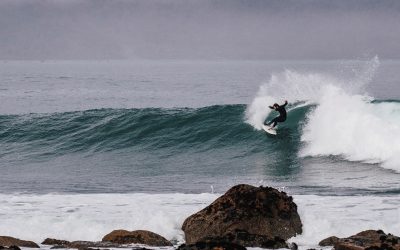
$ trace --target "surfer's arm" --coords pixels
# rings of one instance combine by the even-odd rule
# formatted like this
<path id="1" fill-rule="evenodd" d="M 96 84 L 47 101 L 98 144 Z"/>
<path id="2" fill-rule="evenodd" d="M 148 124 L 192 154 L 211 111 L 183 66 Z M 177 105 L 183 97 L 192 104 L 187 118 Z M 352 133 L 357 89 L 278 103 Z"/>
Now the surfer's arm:
<path id="1" fill-rule="evenodd" d="M 285 102 L 282 106 L 283 107 L 285 107 L 288 103 L 286 99 Z"/>
<path id="2" fill-rule="evenodd" d="M 271 109 L 275 109 L 271 106 L 267 106 Z"/>

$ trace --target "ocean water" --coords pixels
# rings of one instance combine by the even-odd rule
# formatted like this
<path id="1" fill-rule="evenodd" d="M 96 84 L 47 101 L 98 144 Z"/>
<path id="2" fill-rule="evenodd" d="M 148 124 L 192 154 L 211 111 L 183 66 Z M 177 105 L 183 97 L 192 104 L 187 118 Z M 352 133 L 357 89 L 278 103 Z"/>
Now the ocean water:
<path id="1" fill-rule="evenodd" d="M 40 242 L 47 237 L 71 240 L 98 240 L 113 229 L 148 229 L 177 242 L 183 242 L 184 236 L 180 228 L 185 218 L 206 206 L 235 184 L 243 183 L 276 187 L 293 196 L 303 222 L 304 233 L 291 239 L 303 249 L 314 247 L 323 238 L 333 235 L 344 237 L 368 229 L 380 229 L 400 236 L 400 62 L 375 59 L 348 61 L 29 61 L 0 61 L 0 233 Z M 277 127 L 278 136 L 270 136 L 261 130 L 262 121 L 275 117 L 267 106 L 289 100 L 287 121 Z"/>

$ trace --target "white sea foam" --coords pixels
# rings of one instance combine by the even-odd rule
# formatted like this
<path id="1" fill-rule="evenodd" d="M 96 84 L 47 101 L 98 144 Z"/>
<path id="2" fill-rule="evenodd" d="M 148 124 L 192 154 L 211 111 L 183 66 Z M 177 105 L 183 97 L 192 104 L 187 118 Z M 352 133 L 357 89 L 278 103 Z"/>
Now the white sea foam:
<path id="1" fill-rule="evenodd" d="M 400 171 L 400 103 L 371 103 L 366 96 L 356 95 L 349 95 L 342 90 L 336 87 L 330 86 L 324 90 L 319 103 L 315 110 L 310 113 L 302 137 L 302 141 L 306 142 L 305 147 L 301 150 L 300 155 L 305 156 L 332 155 L 339 155 L 351 161 L 359 161 L 371 163 L 382 163 L 382 166 L 388 168 Z"/>
<path id="2" fill-rule="evenodd" d="M 282 73 L 272 75 L 269 81 L 261 85 L 255 97 L 246 110 L 246 121 L 256 129 L 260 130 L 263 122 L 268 115 L 270 111 L 267 107 L 276 102 L 279 103 L 288 100 L 291 104 L 300 101 L 306 101 L 316 103 L 321 102 L 321 95 L 325 87 L 334 86 L 341 88 L 348 94 L 358 94 L 364 90 L 365 85 L 370 82 L 380 64 L 378 57 L 376 55 L 372 60 L 365 62 L 362 68 L 357 70 L 353 69 L 354 77 L 350 79 L 316 72 L 308 73 L 286 70 Z"/>
<path id="3" fill-rule="evenodd" d="M 341 156 L 348 160 L 372 163 L 382 163 L 383 166 L 400 172 L 400 102 L 371 102 L 374 98 L 363 92 L 365 85 L 370 82 L 379 64 L 379 59 L 376 57 L 366 63 L 361 71 L 356 71 L 352 79 L 343 79 L 339 76 L 334 76 L 316 73 L 301 73 L 286 70 L 283 74 L 273 75 L 268 83 L 262 85 L 253 101 L 248 107 L 246 111 L 247 122 L 257 129 L 261 129 L 261 125 L 270 112 L 267 106 L 284 99 L 288 99 L 291 104 L 297 101 L 303 101 L 316 104 L 316 108 L 309 113 L 305 123 L 301 140 L 306 143 L 299 153 L 302 156 L 317 156 L 336 155 Z"/>
<path id="4" fill-rule="evenodd" d="M 395 235 L 400 235 L 400 200 L 398 196 L 386 197 L 350 196 L 327 196 L 302 195 L 298 196 L 294 196 L 294 201 L 297 205 L 300 216 L 303 223 L 303 233 L 289 240 L 298 244 L 300 249 L 316 248 L 319 241 L 329 236 L 346 237 L 353 235 L 361 231 L 371 229 L 376 230 L 380 229 L 387 233 L 391 233 Z"/>
<path id="5" fill-rule="evenodd" d="M 185 218 L 208 205 L 220 195 L 213 194 L 81 194 L 77 195 L 69 194 L 23 195 L 0 194 L 0 235 L 9 235 L 38 242 L 47 237 L 70 240 L 88 240 L 95 241 L 100 240 L 107 233 L 115 229 L 125 229 L 130 230 L 145 229 L 153 231 L 162 235 L 168 239 L 183 241 L 183 233 L 180 228 Z M 400 235 L 400 200 L 398 196 L 378 197 L 295 195 L 294 200 L 298 206 L 298 210 L 303 223 L 303 234 L 291 239 L 300 245 L 300 250 L 315 246 L 323 238 L 333 235 L 341 237 L 348 236 L 366 229 L 381 229 L 396 235 Z"/>
<path id="6" fill-rule="evenodd" d="M 38 242 L 48 237 L 70 240 L 82 240 L 99 241 L 106 234 L 116 229 L 134 230 L 139 229 L 149 230 L 159 234 L 170 240 L 183 241 L 183 233 L 180 229 L 184 219 L 191 214 L 200 210 L 217 197 L 213 194 L 143 194 L 138 193 L 134 194 L 87 194 L 65 195 L 56 194 L 36 195 L 12 195 L 0 194 L 0 235 L 9 235 Z"/>
<path id="7" fill-rule="evenodd" d="M 335 84 L 337 81 L 329 76 L 315 73 L 304 74 L 288 70 L 284 71 L 286 72 L 272 76 L 269 82 L 261 85 L 259 90 L 256 96 L 246 110 L 246 122 L 253 126 L 255 129 L 260 130 L 264 121 L 270 112 L 269 106 L 270 106 L 274 103 L 278 103 L 280 104 L 287 100 L 291 103 L 298 101 L 316 102 L 319 100 L 321 87 L 321 83 L 329 82 Z"/>

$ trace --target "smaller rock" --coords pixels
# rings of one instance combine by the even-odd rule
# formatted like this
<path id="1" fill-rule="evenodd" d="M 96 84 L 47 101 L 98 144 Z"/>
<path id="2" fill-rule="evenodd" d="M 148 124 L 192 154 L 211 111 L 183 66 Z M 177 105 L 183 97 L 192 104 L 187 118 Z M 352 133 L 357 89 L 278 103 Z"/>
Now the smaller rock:
<path id="1" fill-rule="evenodd" d="M 0 236 L 0 246 L 15 246 L 22 247 L 35 248 L 39 248 L 39 246 L 35 243 L 31 241 L 28 241 L 22 240 L 8 236 Z"/>
<path id="2" fill-rule="evenodd" d="M 173 246 L 172 243 L 163 237 L 155 233 L 149 231 L 143 230 L 130 231 L 124 230 L 115 230 L 108 234 L 103 237 L 102 242 L 110 242 L 120 244 L 142 244 L 150 246 Z"/>
<path id="3" fill-rule="evenodd" d="M 55 245 L 50 248 L 51 249 L 64 249 L 69 247 L 66 245 Z"/>
<path id="4" fill-rule="evenodd" d="M 13 246 L 15 245 L 7 247 L 1 246 L 0 245 L 0 249 L 15 250 L 22 250 L 17 246 Z"/>
<path id="5" fill-rule="evenodd" d="M 381 230 L 366 230 L 354 235 L 347 238 L 338 238 L 334 236 L 328 238 L 323 240 L 318 244 L 321 246 L 328 246 L 333 245 L 335 250 L 400 250 L 400 238 L 391 234 L 386 234 Z"/>
<path id="6" fill-rule="evenodd" d="M 344 242 L 340 242 L 336 244 L 334 248 L 336 250 L 363 250 L 366 248 L 359 246 L 355 245 L 351 243 Z"/>
<path id="7" fill-rule="evenodd" d="M 293 243 L 288 244 L 288 248 L 292 250 L 298 250 L 298 245 L 297 244 L 293 242 Z"/>
<path id="8" fill-rule="evenodd" d="M 319 242 L 319 246 L 334 246 L 339 240 L 339 238 L 335 236 L 330 236 L 332 237 L 329 237 Z"/>
<path id="9" fill-rule="evenodd" d="M 70 244 L 70 242 L 65 240 L 61 240 L 49 238 L 47 238 L 40 244 L 47 245 L 66 245 Z"/>
<path id="10" fill-rule="evenodd" d="M 102 248 L 116 248 L 121 247 L 121 245 L 116 243 L 108 242 L 100 242 L 82 241 L 72 241 L 74 242 L 70 242 L 67 246 L 69 248 L 85 249 Z"/>

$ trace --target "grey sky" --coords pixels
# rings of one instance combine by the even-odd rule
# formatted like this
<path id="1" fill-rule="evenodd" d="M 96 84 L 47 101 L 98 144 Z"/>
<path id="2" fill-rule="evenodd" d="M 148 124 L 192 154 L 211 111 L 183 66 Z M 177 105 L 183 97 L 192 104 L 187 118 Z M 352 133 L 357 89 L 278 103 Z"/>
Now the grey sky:
<path id="1" fill-rule="evenodd" d="M 133 59 L 137 58 L 162 59 L 348 59 L 356 59 L 377 55 L 383 59 L 400 58 L 400 1 L 394 0 L 139 0 L 0 0 L 0 59 Z"/>

